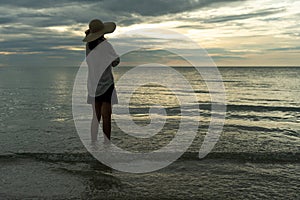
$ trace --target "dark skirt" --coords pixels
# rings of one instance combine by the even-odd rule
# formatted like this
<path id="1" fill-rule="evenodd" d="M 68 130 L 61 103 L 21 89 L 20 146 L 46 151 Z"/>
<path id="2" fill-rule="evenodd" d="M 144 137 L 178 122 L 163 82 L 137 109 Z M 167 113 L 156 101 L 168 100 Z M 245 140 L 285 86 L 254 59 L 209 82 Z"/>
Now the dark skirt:
<path id="1" fill-rule="evenodd" d="M 90 104 L 92 104 L 94 102 L 108 102 L 113 104 L 117 104 L 118 102 L 116 92 L 114 92 L 114 84 L 112 84 L 107 90 L 104 94 L 100 95 L 101 96 L 92 97 L 88 95 L 87 99 L 87 103 Z"/>

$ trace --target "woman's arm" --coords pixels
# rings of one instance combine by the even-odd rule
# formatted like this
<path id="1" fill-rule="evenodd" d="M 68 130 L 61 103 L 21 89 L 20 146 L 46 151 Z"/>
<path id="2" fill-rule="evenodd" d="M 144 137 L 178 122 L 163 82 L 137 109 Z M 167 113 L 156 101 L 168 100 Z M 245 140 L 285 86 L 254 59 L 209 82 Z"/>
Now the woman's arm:
<path id="1" fill-rule="evenodd" d="M 111 63 L 112 67 L 116 67 L 120 62 L 120 58 L 119 57 L 116 59 Z"/>

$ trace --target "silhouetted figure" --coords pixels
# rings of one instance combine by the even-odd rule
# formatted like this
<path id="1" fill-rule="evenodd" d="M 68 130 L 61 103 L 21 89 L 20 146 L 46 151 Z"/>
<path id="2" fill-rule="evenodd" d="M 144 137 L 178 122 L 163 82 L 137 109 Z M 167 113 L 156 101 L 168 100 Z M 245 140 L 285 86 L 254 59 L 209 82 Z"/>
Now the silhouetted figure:
<path id="1" fill-rule="evenodd" d="M 103 128 L 103 132 L 106 137 L 104 137 L 106 143 L 110 142 L 111 134 L 111 123 L 112 105 L 118 102 L 117 96 L 115 91 L 113 74 L 112 73 L 112 68 L 118 65 L 120 61 L 119 57 L 114 50 L 111 44 L 105 39 L 104 34 L 108 33 L 112 33 L 116 28 L 116 24 L 112 22 L 103 23 L 97 19 L 93 19 L 89 24 L 89 29 L 85 32 L 86 36 L 83 41 L 87 42 L 86 47 L 86 59 L 88 66 L 88 84 L 87 82 L 88 92 L 87 103 L 92 104 L 93 112 L 93 118 L 91 124 L 91 138 L 92 142 L 97 141 L 98 129 L 101 118 L 102 116 Z"/>

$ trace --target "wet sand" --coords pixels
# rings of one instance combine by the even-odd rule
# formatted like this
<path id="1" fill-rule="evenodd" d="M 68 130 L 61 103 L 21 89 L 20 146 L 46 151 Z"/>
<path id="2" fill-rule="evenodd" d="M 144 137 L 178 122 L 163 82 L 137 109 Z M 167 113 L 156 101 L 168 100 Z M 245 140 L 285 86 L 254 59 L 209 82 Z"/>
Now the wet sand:
<path id="1" fill-rule="evenodd" d="M 166 168 L 155 172 L 143 174 L 133 174 L 115 171 L 92 159 L 84 162 L 68 162 L 60 160 L 47 160 L 33 158 L 32 156 L 14 155 L 8 155 L 1 158 L 0 186 L 1 190 L 0 195 L 1 199 L 22 199 L 26 198 L 33 199 L 142 199 L 189 199 L 191 198 L 204 199 L 296 199 L 300 198 L 298 190 L 300 186 L 299 178 L 300 174 L 299 170 L 300 166 L 299 162 L 269 163 L 252 162 L 222 159 L 205 159 L 200 161 L 190 160 L 179 160 Z"/>

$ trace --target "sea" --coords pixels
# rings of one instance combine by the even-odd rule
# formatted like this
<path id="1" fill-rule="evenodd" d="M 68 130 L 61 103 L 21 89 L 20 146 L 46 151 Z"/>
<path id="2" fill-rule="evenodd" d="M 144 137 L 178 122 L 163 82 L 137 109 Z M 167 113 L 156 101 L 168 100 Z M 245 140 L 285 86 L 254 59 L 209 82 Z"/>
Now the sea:
<path id="1" fill-rule="evenodd" d="M 196 100 L 191 107 L 200 115 L 196 117 L 182 116 L 180 97 L 190 94 L 182 85 L 176 85 L 176 91 L 158 83 L 146 83 L 134 89 L 132 93 L 128 92 L 133 83 L 150 77 L 161 76 L 164 82 L 173 82 L 177 79 L 167 72 L 163 74 L 156 68 L 147 69 L 147 73 L 134 74 L 133 79 L 120 86 L 116 83 L 132 68 L 126 67 L 115 67 L 114 73 L 119 100 L 130 93 L 129 109 L 130 115 L 122 119 L 122 113 L 114 112 L 119 105 L 114 105 L 112 117 L 112 143 L 122 149 L 132 152 L 151 152 L 162 148 L 167 145 L 174 139 L 182 119 L 192 122 L 199 122 L 191 144 L 178 159 L 166 166 L 156 170 L 142 173 L 135 173 L 118 170 L 106 165 L 92 156 L 80 138 L 72 110 L 73 87 L 79 71 L 79 67 L 0 67 L 0 199 L 7 199 L 300 199 L 300 67 L 219 67 L 226 96 L 226 113 L 223 127 L 213 149 L 203 158 L 199 159 L 199 150 L 207 134 L 212 116 L 212 104 L 211 95 L 217 93 L 208 89 L 207 83 L 194 67 L 173 67 L 175 71 L 187 80 L 193 90 L 193 94 Z M 127 121 L 130 117 L 135 125 L 147 131 L 148 124 L 165 119 L 163 127 L 150 137 L 136 137 L 118 126 L 115 119 Z M 153 106 L 166 111 L 149 114 Z M 88 122 L 92 113 L 80 116 Z M 82 103 L 86 101 L 86 93 L 82 93 Z M 91 110 L 91 105 L 85 104 L 83 106 Z M 99 128 L 99 138 L 103 134 Z"/>

